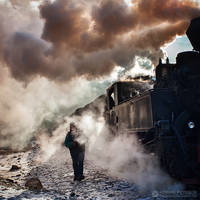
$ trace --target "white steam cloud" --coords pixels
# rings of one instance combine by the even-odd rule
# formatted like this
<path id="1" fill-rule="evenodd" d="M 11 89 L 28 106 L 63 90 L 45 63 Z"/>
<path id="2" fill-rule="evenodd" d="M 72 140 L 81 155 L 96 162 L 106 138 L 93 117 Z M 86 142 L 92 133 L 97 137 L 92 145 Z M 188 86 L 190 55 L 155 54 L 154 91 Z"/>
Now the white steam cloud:
<path id="1" fill-rule="evenodd" d="M 59 85 L 53 82 L 48 81 L 46 78 L 37 78 L 25 87 L 23 84 L 10 77 L 5 67 L 1 72 L 0 97 L 0 108 L 1 112 L 0 119 L 0 148 L 5 147 L 9 147 L 15 150 L 20 150 L 27 146 L 32 138 L 44 130 L 55 129 L 58 122 L 63 121 L 64 116 L 71 114 L 73 110 L 80 106 L 84 106 L 88 102 L 92 100 L 103 92 L 105 85 L 103 88 L 95 86 L 95 82 L 90 82 L 80 78 L 72 81 L 67 84 Z"/>
<path id="2" fill-rule="evenodd" d="M 159 164 L 155 155 L 150 154 L 146 153 L 142 146 L 139 143 L 137 139 L 134 135 L 129 135 L 125 133 L 119 135 L 115 137 L 112 136 L 107 127 L 103 115 L 104 105 L 103 104 L 99 106 L 103 109 L 101 115 L 97 115 L 91 111 L 87 111 L 82 114 L 82 116 L 76 116 L 69 118 L 70 117 L 65 118 L 66 123 L 60 125 L 60 127 L 53 133 L 53 137 L 47 137 L 47 134 L 40 135 L 40 140 L 41 153 L 38 158 L 38 161 L 45 162 L 55 154 L 59 161 L 59 156 L 64 156 L 56 154 L 56 151 L 62 148 L 66 133 L 66 128 L 68 128 L 70 122 L 74 121 L 82 131 L 82 136 L 78 140 L 79 142 L 86 141 L 86 159 L 91 161 L 100 167 L 108 170 L 111 175 L 119 177 L 135 183 L 139 186 L 141 190 L 146 190 L 150 191 L 154 189 L 166 189 L 172 182 L 171 178 L 160 169 Z"/>

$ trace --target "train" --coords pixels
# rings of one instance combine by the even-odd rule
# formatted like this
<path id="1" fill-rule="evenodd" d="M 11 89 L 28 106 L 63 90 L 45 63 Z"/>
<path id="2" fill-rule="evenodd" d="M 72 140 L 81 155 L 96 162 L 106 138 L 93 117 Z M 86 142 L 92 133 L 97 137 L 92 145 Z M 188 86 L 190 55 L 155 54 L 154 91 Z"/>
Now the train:
<path id="1" fill-rule="evenodd" d="M 191 184 L 200 185 L 200 36 L 200 17 L 192 19 L 186 33 L 188 38 L 193 47 L 192 51 L 178 53 L 176 59 L 176 63 L 170 63 L 168 58 L 165 63 L 160 59 L 159 63 L 155 70 L 155 74 L 156 78 L 151 89 L 143 87 L 144 83 L 135 81 L 119 81 L 114 83 L 107 89 L 106 98 L 106 107 L 105 116 L 107 124 L 117 132 L 124 132 L 137 135 L 138 139 L 148 151 L 156 153 L 159 159 L 161 166 L 174 178 L 182 181 L 186 184 Z"/>

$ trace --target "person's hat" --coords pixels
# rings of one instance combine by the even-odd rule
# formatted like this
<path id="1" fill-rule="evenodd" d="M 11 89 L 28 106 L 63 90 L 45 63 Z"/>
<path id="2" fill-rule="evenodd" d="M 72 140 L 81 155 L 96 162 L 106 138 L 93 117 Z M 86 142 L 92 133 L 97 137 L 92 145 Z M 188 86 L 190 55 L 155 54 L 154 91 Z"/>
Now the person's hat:
<path id="1" fill-rule="evenodd" d="M 73 128 L 77 128 L 75 123 L 73 122 L 71 122 L 70 125 L 70 129 Z"/>

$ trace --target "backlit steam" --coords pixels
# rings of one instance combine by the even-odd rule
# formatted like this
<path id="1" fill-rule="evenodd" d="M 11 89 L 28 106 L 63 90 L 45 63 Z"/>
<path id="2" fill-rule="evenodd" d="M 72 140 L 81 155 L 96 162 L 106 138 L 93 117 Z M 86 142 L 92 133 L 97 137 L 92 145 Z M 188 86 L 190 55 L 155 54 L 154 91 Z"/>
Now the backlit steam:
<path id="1" fill-rule="evenodd" d="M 91 160 L 96 164 L 109 170 L 112 175 L 126 179 L 134 182 L 139 185 L 142 189 L 149 190 L 156 189 L 154 188 L 166 189 L 171 180 L 164 172 L 160 170 L 159 164 L 156 158 L 150 154 L 147 154 L 139 143 L 137 139 L 134 135 L 130 135 L 124 132 L 118 135 L 119 136 L 112 137 L 111 134 L 105 124 L 103 116 L 101 115 L 97 117 L 91 112 L 85 112 L 82 117 L 74 118 L 70 120 L 76 121 L 83 133 L 88 139 L 87 143 L 88 149 L 87 154 L 87 158 Z M 80 137 L 79 142 L 83 138 Z M 102 109 L 103 112 L 103 106 Z"/>
<path id="2" fill-rule="evenodd" d="M 133 63 L 137 57 L 148 59 L 155 65 L 163 54 L 161 48 L 165 43 L 170 42 L 178 35 L 184 34 L 190 20 L 195 17 L 200 16 L 200 10 L 196 1 L 188 0 L 133 0 L 129 6 L 124 0 L 67 0 L 44 1 L 28 0 L 10 0 L 8 1 L 0 1 L 0 109 L 1 113 L 0 118 L 0 147 L 13 145 L 19 148 L 24 146 L 37 131 L 47 116 L 52 116 L 66 109 L 71 111 L 80 104 L 86 104 L 88 99 L 94 98 L 98 91 L 87 99 L 81 98 L 81 94 L 86 96 L 89 91 L 91 94 L 91 87 L 84 87 L 85 79 L 93 79 L 106 76 L 110 74 L 116 66 L 121 66 L 128 70 L 133 67 Z M 41 5 L 37 9 L 31 5 L 36 2 Z M 84 88 L 80 94 L 77 89 L 80 85 Z M 75 104 L 70 101 L 72 94 L 76 100 Z M 71 112 L 63 112 L 67 114 Z"/>
<path id="3" fill-rule="evenodd" d="M 67 153 L 60 150 L 63 144 L 65 136 L 64 132 L 68 133 L 67 132 L 66 128 L 69 128 L 69 124 L 71 121 L 75 122 L 77 126 L 82 130 L 82 134 L 77 140 L 81 143 L 86 142 L 86 159 L 91 161 L 100 167 L 108 170 L 111 175 L 119 177 L 135 183 L 143 190 L 162 189 L 167 189 L 168 187 L 173 181 L 160 169 L 159 164 L 155 156 L 146 153 L 134 135 L 129 135 L 124 132 L 115 137 L 112 137 L 111 134 L 106 126 L 103 115 L 104 108 L 103 101 L 99 106 L 101 109 L 101 115 L 95 115 L 93 110 L 84 112 L 81 116 L 76 116 L 69 118 L 70 117 L 65 118 L 67 123 L 61 124 L 59 128 L 53 133 L 53 137 L 49 138 L 46 134 L 40 135 L 40 142 L 41 152 L 37 158 L 39 162 L 43 162 L 47 161 L 50 157 L 54 155 L 54 162 L 60 163 L 63 158 L 63 154 Z"/>
<path id="4" fill-rule="evenodd" d="M 14 79 L 9 78 L 6 69 L 2 70 L 4 76 L 2 76 L 0 87 L 0 108 L 1 112 L 0 119 L 0 147 L 9 147 L 16 150 L 20 150 L 27 146 L 34 135 L 44 133 L 49 135 L 52 131 L 56 129 L 58 124 L 62 122 L 65 116 L 71 114 L 77 107 L 82 106 L 89 101 L 91 101 L 103 91 L 100 88 L 97 92 L 96 86 L 83 79 L 79 79 L 70 82 L 66 85 L 58 85 L 43 78 L 34 79 L 27 87 L 24 87 L 22 83 L 18 82 Z"/>

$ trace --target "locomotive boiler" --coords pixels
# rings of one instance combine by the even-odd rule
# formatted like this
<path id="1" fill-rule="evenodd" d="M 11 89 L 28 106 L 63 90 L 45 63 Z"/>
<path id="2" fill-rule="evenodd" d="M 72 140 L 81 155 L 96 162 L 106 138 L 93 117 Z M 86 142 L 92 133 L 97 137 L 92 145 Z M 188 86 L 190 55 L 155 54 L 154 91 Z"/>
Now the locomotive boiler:
<path id="1" fill-rule="evenodd" d="M 154 152 L 158 155 L 161 164 L 171 176 L 188 184 L 200 184 L 200 36 L 200 18 L 194 18 L 191 22 L 189 27 L 186 33 L 194 49 L 193 51 L 183 52 L 179 53 L 176 58 L 176 63 L 170 64 L 168 58 L 165 64 L 161 60 L 156 68 L 156 80 L 152 89 L 147 89 L 143 87 L 143 83 L 131 81 L 116 82 L 107 89 L 107 97 L 106 120 L 109 125 L 118 131 L 132 134 L 136 134 L 139 140 L 149 151 Z"/>

